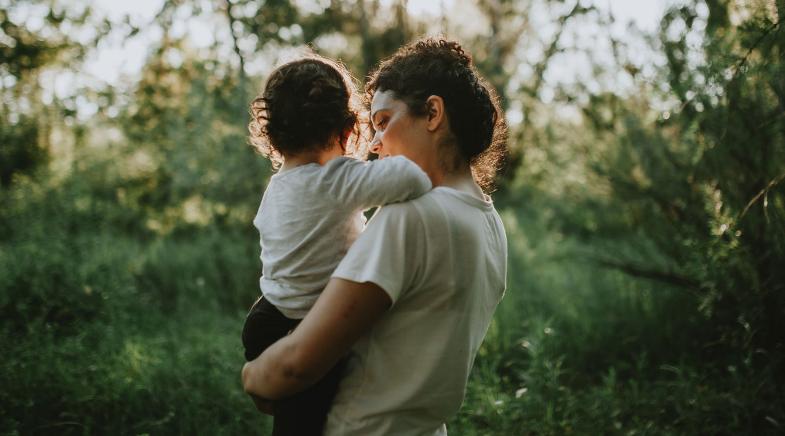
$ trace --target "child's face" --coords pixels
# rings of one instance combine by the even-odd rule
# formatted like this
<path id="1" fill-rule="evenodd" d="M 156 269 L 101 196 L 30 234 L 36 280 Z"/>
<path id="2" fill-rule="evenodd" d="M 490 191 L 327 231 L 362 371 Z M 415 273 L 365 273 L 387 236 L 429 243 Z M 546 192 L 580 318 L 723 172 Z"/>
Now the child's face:
<path id="1" fill-rule="evenodd" d="M 395 98 L 392 91 L 381 91 L 377 90 L 373 97 L 371 105 L 371 121 L 376 132 L 371 145 L 371 151 L 378 154 L 380 158 L 397 155 L 403 155 L 417 163 L 419 155 L 427 140 L 425 128 L 425 120 L 411 115 L 406 104 L 402 101 Z"/>

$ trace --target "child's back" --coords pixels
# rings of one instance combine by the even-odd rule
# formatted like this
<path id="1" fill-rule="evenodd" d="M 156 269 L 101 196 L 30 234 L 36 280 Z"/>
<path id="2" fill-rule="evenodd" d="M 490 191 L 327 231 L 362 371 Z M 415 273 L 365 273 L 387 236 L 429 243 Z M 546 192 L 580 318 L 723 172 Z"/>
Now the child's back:
<path id="1" fill-rule="evenodd" d="M 370 207 L 404 200 L 421 195 L 431 188 L 431 184 L 426 174 L 408 159 L 400 156 L 372 162 L 363 162 L 345 157 L 334 158 L 322 166 L 317 163 L 302 165 L 274 175 L 267 187 L 254 222 L 261 236 L 263 274 L 260 280 L 260 286 L 265 298 L 289 318 L 300 319 L 304 317 L 328 282 L 331 274 L 364 227 L 365 221 L 362 211 Z"/>

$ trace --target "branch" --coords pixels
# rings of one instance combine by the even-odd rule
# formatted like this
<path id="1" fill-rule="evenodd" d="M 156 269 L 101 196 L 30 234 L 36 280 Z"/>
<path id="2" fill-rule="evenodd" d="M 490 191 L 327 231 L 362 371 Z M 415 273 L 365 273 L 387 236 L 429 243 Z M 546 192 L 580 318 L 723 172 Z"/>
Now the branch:
<path id="1" fill-rule="evenodd" d="M 603 267 L 618 270 L 626 274 L 634 277 L 643 278 L 672 285 L 686 289 L 696 294 L 694 290 L 699 287 L 699 283 L 691 278 L 685 277 L 672 272 L 644 268 L 630 263 L 625 263 L 618 261 L 607 259 L 598 259 L 596 258 L 592 261 Z"/>
<path id="2" fill-rule="evenodd" d="M 529 88 L 528 93 L 535 98 L 543 82 L 543 75 L 548 66 L 549 62 L 553 55 L 561 51 L 559 48 L 559 43 L 566 26 L 567 21 L 573 17 L 596 9 L 592 6 L 586 7 L 582 6 L 579 0 L 569 13 L 558 18 L 559 27 L 551 42 L 545 51 L 541 61 L 534 66 L 534 75 L 535 81 L 534 85 Z"/>
<path id="3" fill-rule="evenodd" d="M 234 27 L 234 23 L 239 22 L 232 14 L 232 6 L 231 0 L 225 0 L 225 7 L 224 9 L 229 22 L 230 29 L 230 33 L 232 37 L 234 51 L 239 58 L 240 66 L 239 77 L 240 81 L 241 89 L 244 89 L 245 79 L 245 61 L 238 44 L 238 38 L 235 32 Z"/>
<path id="4" fill-rule="evenodd" d="M 735 80 L 743 67 L 747 62 L 752 53 L 762 41 L 766 37 L 783 22 L 781 18 L 780 20 L 772 24 L 764 30 L 762 34 L 755 41 L 749 48 L 746 53 L 736 66 L 731 81 Z"/>
<path id="5" fill-rule="evenodd" d="M 756 49 L 758 45 L 782 23 L 782 19 L 781 19 L 766 28 L 763 32 L 753 43 L 749 48 L 746 53 L 734 67 L 733 73 L 728 83 L 734 83 L 739 79 L 739 75 L 742 69 L 746 64 L 753 51 Z M 730 122 L 733 111 L 727 111 L 726 122 L 721 135 L 720 134 L 719 142 L 723 142 L 727 136 L 731 122 Z M 731 95 L 728 99 L 732 99 Z M 729 104 L 733 103 L 729 100 Z"/>
<path id="6" fill-rule="evenodd" d="M 358 5 L 360 14 L 359 21 L 359 25 L 361 40 L 361 47 L 364 75 L 367 75 L 372 67 L 373 59 L 373 48 L 371 47 L 370 26 L 366 7 L 365 0 L 359 0 Z"/>
<path id="7" fill-rule="evenodd" d="M 737 221 L 741 220 L 747 213 L 752 206 L 762 197 L 767 194 L 774 187 L 785 179 L 785 172 L 769 182 L 766 187 L 759 192 L 750 200 L 737 219 Z"/>
<path id="8" fill-rule="evenodd" d="M 159 11 L 155 16 L 153 21 L 160 23 L 164 27 L 169 27 L 170 22 L 171 23 L 173 11 L 176 9 L 177 5 L 174 1 L 170 0 L 166 0 L 162 5 Z"/>

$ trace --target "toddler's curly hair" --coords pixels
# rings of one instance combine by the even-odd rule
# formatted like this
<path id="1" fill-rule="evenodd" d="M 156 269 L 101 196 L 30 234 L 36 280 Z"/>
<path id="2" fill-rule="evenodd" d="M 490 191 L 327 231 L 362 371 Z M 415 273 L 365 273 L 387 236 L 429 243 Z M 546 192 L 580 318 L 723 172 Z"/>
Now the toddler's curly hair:
<path id="1" fill-rule="evenodd" d="M 360 156 L 362 143 L 359 125 L 362 103 L 354 79 L 343 65 L 317 55 L 312 54 L 305 58 L 287 63 L 274 70 L 268 78 L 262 93 L 253 100 L 250 106 L 251 120 L 249 124 L 250 142 L 257 152 L 270 159 L 275 167 L 280 166 L 284 157 L 331 147 L 335 138 L 341 139 L 344 132 L 351 131 L 344 154 Z"/>

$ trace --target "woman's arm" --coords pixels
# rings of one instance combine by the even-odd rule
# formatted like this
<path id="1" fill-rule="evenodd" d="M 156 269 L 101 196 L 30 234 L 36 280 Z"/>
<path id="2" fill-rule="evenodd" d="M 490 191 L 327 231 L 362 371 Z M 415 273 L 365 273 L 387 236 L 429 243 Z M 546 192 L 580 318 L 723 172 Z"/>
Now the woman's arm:
<path id="1" fill-rule="evenodd" d="M 259 357 L 245 364 L 242 370 L 243 387 L 247 393 L 266 399 L 275 400 L 294 394 L 317 382 L 346 354 L 357 340 L 372 327 L 391 305 L 392 301 L 386 292 L 374 283 L 359 283 L 333 277 L 308 314 L 293 332 L 266 349 Z"/>

